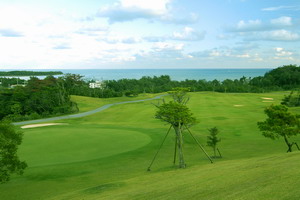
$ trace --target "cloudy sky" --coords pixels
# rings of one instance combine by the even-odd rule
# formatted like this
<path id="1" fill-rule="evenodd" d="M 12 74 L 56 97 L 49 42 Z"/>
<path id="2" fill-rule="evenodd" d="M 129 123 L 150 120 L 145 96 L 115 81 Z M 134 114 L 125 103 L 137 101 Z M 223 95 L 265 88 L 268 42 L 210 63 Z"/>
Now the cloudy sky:
<path id="1" fill-rule="evenodd" d="M 0 0 L 0 69 L 28 68 L 28 69 L 89 68 L 273 68 L 287 64 L 300 64 L 300 0 L 153 0 L 53 0 L 49 1 L 35 0 Z"/>

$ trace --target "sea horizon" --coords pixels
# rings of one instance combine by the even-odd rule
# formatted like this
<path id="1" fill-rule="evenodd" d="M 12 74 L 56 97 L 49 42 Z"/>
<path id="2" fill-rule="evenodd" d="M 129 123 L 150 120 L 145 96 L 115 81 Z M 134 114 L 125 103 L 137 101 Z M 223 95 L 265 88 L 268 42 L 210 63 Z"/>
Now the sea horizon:
<path id="1" fill-rule="evenodd" d="M 228 79 L 239 79 L 243 77 L 250 78 L 262 76 L 267 72 L 274 68 L 172 68 L 174 69 L 169 68 L 161 69 L 163 68 L 151 69 L 139 69 L 129 68 L 127 69 L 27 69 L 24 71 L 60 71 L 65 74 L 69 73 L 74 74 L 78 74 L 82 75 L 84 80 L 109 80 L 132 79 L 139 79 L 146 75 L 151 77 L 156 76 L 166 75 L 170 76 L 171 80 L 175 80 L 180 81 L 188 79 L 191 80 L 205 80 L 210 81 L 215 79 L 221 81 Z M 4 71 L 25 70 L 23 69 L 16 69 L 4 70 L 0 69 L 0 71 Z M 25 79 L 29 79 L 29 77 L 16 76 Z M 46 76 L 37 76 L 42 79 Z"/>

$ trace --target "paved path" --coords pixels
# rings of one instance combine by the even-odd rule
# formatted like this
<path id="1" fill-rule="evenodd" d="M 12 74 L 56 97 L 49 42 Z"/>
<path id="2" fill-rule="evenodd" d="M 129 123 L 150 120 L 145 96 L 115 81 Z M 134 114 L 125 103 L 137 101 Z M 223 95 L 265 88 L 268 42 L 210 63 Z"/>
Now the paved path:
<path id="1" fill-rule="evenodd" d="M 153 98 L 147 99 L 138 100 L 121 102 L 109 104 L 105 105 L 94 110 L 89 111 L 81 113 L 69 115 L 55 117 L 49 118 L 40 119 L 27 121 L 17 122 L 12 123 L 15 125 L 23 125 L 37 123 L 53 121 L 57 120 L 66 119 L 78 118 L 83 117 L 97 113 L 102 111 L 114 105 L 125 104 L 129 103 L 133 103 L 147 101 L 158 99 L 166 95 L 160 95 Z"/>

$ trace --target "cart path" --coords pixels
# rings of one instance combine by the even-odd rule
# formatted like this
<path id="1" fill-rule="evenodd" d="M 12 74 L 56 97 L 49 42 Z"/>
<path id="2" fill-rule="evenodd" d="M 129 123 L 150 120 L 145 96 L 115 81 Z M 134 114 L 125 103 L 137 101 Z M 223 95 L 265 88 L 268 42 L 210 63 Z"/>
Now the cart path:
<path id="1" fill-rule="evenodd" d="M 166 94 L 162 95 L 160 95 L 152 98 L 146 99 L 136 100 L 132 101 L 116 102 L 118 103 L 107 104 L 94 110 L 89 111 L 81 113 L 68 115 L 61 116 L 48 118 L 34 120 L 18 122 L 11 123 L 14 125 L 24 125 L 29 124 L 46 122 L 58 120 L 67 119 L 78 118 L 88 116 L 102 111 L 107 109 L 112 106 L 117 105 L 124 104 L 141 102 L 148 101 L 152 100 L 159 99 L 162 97 L 168 95 Z"/>

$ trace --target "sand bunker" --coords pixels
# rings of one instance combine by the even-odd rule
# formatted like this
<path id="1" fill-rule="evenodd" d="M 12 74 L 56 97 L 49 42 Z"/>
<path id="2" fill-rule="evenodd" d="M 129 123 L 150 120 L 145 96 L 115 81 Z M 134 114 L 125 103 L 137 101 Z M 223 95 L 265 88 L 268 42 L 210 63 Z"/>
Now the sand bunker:
<path id="1" fill-rule="evenodd" d="M 241 107 L 245 105 L 243 105 L 234 105 L 234 107 Z"/>
<path id="2" fill-rule="evenodd" d="M 261 97 L 263 100 L 275 100 L 273 98 Z"/>
<path id="3" fill-rule="evenodd" d="M 46 126 L 61 125 L 65 125 L 68 123 L 45 123 L 43 124 L 35 124 L 25 125 L 21 127 L 22 129 L 31 128 L 42 127 Z"/>

